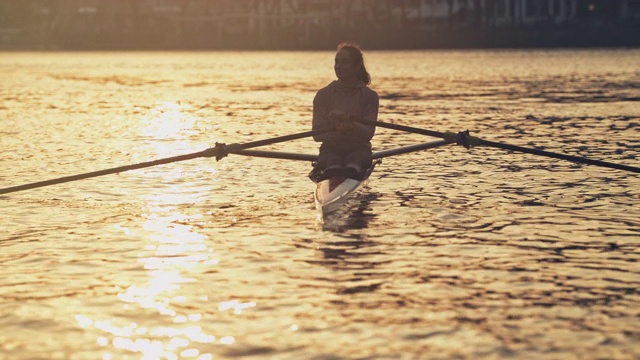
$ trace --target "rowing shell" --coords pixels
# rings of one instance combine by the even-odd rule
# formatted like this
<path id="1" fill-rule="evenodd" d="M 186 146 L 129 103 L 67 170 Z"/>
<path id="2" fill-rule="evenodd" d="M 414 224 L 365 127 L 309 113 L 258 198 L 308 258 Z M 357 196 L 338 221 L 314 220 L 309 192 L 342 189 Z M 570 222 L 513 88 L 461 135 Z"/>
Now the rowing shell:
<path id="1" fill-rule="evenodd" d="M 375 152 L 372 156 L 374 160 L 372 166 L 366 172 L 363 180 L 361 181 L 343 177 L 337 178 L 335 177 L 328 180 L 321 180 L 321 171 L 315 167 L 308 175 L 310 180 L 316 183 L 315 200 L 316 208 L 324 214 L 328 214 L 334 212 L 347 202 L 351 195 L 367 184 L 369 177 L 377 164 L 379 164 L 383 158 L 429 149 L 449 144 L 451 141 L 441 140 L 428 142 Z M 313 162 L 317 161 L 317 155 L 254 150 L 234 150 L 233 154 L 248 156 L 268 158 L 309 161 Z"/>
<path id="2" fill-rule="evenodd" d="M 370 168 L 366 172 L 363 180 L 359 180 L 338 176 L 318 182 L 315 193 L 315 202 L 317 210 L 321 210 L 324 215 L 334 212 L 342 207 L 347 202 L 351 195 L 359 190 L 367 184 L 370 175 L 378 162 L 374 162 Z"/>

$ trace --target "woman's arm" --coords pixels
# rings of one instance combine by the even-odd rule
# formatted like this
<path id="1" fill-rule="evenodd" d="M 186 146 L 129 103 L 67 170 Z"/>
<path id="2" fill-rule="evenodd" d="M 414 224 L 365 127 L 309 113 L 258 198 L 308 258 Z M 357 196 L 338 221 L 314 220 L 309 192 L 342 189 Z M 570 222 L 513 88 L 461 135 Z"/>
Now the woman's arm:
<path id="1" fill-rule="evenodd" d="M 368 125 L 364 123 L 369 122 L 373 123 L 377 121 L 379 108 L 379 98 L 376 92 L 372 92 L 366 103 L 362 119 L 351 115 L 351 119 L 354 125 L 353 135 L 358 137 L 364 140 L 369 141 L 373 138 L 375 131 L 375 125 Z"/>
<path id="2" fill-rule="evenodd" d="M 321 130 L 327 128 L 328 124 L 328 113 L 324 105 L 319 92 L 315 96 L 313 102 L 312 130 Z M 322 142 L 325 141 L 326 136 L 328 133 L 313 136 L 314 140 L 318 142 Z"/>

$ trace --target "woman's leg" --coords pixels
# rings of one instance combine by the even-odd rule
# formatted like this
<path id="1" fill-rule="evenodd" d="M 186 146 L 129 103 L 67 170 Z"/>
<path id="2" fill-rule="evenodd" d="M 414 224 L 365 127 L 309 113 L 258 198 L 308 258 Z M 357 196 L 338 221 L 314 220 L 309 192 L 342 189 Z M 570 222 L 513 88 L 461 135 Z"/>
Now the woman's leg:
<path id="1" fill-rule="evenodd" d="M 320 148 L 319 156 L 317 162 L 317 167 L 322 170 L 329 168 L 336 168 L 344 166 L 343 155 L 340 150 L 327 146 L 326 147 L 324 143 Z"/>
<path id="2" fill-rule="evenodd" d="M 355 149 L 349 153 L 346 157 L 344 162 L 346 167 L 350 167 L 355 169 L 359 174 L 370 167 L 372 162 L 372 151 L 368 148 L 359 148 Z"/>

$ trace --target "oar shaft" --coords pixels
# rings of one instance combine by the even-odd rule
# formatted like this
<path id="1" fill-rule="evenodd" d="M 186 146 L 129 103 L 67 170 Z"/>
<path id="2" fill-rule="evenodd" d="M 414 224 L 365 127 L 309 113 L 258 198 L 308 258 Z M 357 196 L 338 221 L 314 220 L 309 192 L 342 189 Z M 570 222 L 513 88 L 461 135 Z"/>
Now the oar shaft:
<path id="1" fill-rule="evenodd" d="M 580 163 L 593 165 L 639 173 L 640 173 L 640 168 L 593 159 L 557 153 L 536 149 L 529 148 L 513 145 L 490 141 L 484 140 L 480 140 L 480 145 L 493 147 L 513 151 L 548 157 Z"/>
<path id="2" fill-rule="evenodd" d="M 0 189 L 0 194 L 3 194 L 32 189 L 58 184 L 80 180 L 128 171 L 181 161 L 197 158 L 205 156 L 209 156 L 208 150 L 193 153 L 146 162 L 117 167 L 91 172 L 42 181 L 11 187 Z"/>
<path id="3" fill-rule="evenodd" d="M 250 142 L 239 144 L 232 144 L 228 145 L 230 148 L 230 152 L 252 148 L 262 146 L 270 145 L 283 142 L 309 137 L 326 133 L 332 131 L 336 131 L 333 129 L 326 129 L 322 130 L 315 130 L 309 131 L 288 135 L 267 139 Z"/>
<path id="4" fill-rule="evenodd" d="M 215 157 L 219 159 L 231 153 L 251 148 L 279 143 L 287 141 L 299 139 L 334 131 L 334 129 L 319 130 L 309 131 L 267 139 L 245 143 L 228 145 L 218 144 L 214 147 L 198 152 L 145 162 L 117 167 L 86 173 L 69 176 L 5 188 L 0 188 L 0 195 L 10 193 L 64 183 L 128 171 L 193 159 L 203 157 Z"/>
<path id="5" fill-rule="evenodd" d="M 363 122 L 361 123 L 366 124 L 375 125 L 384 128 L 401 131 L 425 135 L 435 137 L 441 138 L 445 139 L 445 133 L 424 129 L 402 125 L 395 124 L 378 121 L 374 122 Z"/>
<path id="6" fill-rule="evenodd" d="M 519 146 L 484 140 L 468 135 L 468 132 L 456 134 L 449 132 L 444 133 L 440 132 L 423 129 L 407 126 L 376 121 L 374 124 L 380 127 L 441 138 L 450 142 L 456 142 L 466 147 L 481 146 L 488 146 L 508 150 L 570 161 L 578 163 L 587 164 L 639 173 L 640 173 L 640 168 L 582 157 L 562 154 Z"/>
<path id="7" fill-rule="evenodd" d="M 449 143 L 455 143 L 461 141 L 460 134 L 449 132 L 441 132 L 425 129 L 402 125 L 377 121 L 374 122 L 360 121 L 361 123 L 365 124 L 378 126 L 384 128 L 418 134 L 439 138 L 443 139 Z M 474 141 L 477 139 L 474 137 L 468 136 L 468 132 L 466 136 L 468 141 Z M 471 143 L 464 146 L 473 146 L 477 143 Z"/>

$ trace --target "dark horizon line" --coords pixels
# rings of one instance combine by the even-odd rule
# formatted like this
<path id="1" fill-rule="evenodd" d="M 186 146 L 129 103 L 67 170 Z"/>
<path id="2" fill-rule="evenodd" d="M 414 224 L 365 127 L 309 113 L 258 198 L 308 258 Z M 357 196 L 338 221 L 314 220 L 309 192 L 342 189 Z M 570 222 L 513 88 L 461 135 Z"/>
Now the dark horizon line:
<path id="1" fill-rule="evenodd" d="M 336 45 L 344 41 L 337 41 L 336 43 L 324 46 L 200 46 L 183 46 L 149 45 L 141 46 L 131 45 L 117 46 L 59 46 L 54 44 L 22 45 L 0 47 L 0 52 L 41 52 L 110 51 L 118 52 L 137 51 L 173 51 L 177 52 L 184 51 L 198 52 L 215 51 L 254 51 L 258 52 L 279 51 L 301 52 L 310 51 L 335 51 Z M 364 51 L 388 51 L 453 50 L 498 50 L 559 49 L 591 49 L 640 48 L 640 41 L 616 41 L 612 42 L 606 41 L 567 43 L 551 43 L 547 42 L 527 43 L 503 43 L 498 45 L 472 44 L 441 46 L 430 45 L 426 46 L 414 45 L 400 46 L 377 46 L 346 39 L 345 42 L 354 42 L 360 44 Z"/>
<path id="2" fill-rule="evenodd" d="M 639 26 L 596 29 L 517 29 L 510 31 L 480 31 L 472 29 L 458 29 L 454 31 L 422 33 L 403 31 L 381 33 L 377 32 L 339 32 L 311 39 L 282 36 L 259 38 L 250 33 L 223 38 L 191 37 L 186 36 L 166 37 L 145 34 L 123 38 L 106 34 L 95 34 L 89 37 L 74 37 L 30 38 L 16 39 L 10 43 L 0 43 L 0 51 L 20 50 L 101 51 L 170 51 L 174 50 L 205 51 L 225 50 L 236 51 L 248 50 L 253 51 L 309 51 L 334 50 L 337 44 L 346 41 L 359 43 L 364 50 L 430 50 L 481 49 L 574 48 L 589 48 L 636 47 L 640 46 L 640 38 L 637 34 Z"/>

